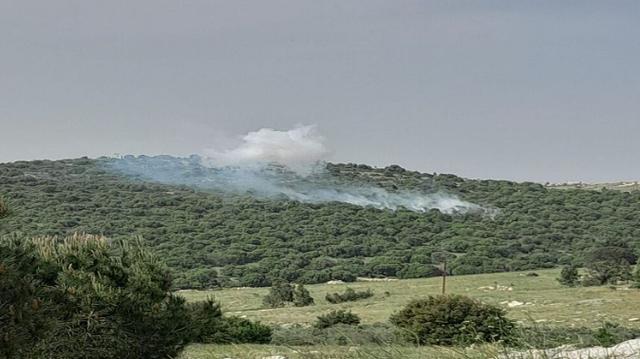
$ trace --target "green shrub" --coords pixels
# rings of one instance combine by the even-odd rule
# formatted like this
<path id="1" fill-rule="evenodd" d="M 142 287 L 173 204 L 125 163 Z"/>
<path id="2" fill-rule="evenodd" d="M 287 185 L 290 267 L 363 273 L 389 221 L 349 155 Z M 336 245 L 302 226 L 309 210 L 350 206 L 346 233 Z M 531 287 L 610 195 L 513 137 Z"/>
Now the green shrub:
<path id="1" fill-rule="evenodd" d="M 100 236 L 75 235 L 67 238 L 43 238 L 37 239 L 17 238 L 0 240 L 3 256 L 8 252 L 8 269 L 0 277 L 0 283 L 13 282 L 13 286 L 2 291 L 2 296 L 15 303 L 13 308 L 21 308 L 21 322 L 0 314 L 0 328 L 16 339 L 6 356 L 37 358 L 164 358 L 177 355 L 189 340 L 189 315 L 183 298 L 172 295 L 170 274 L 157 258 L 142 248 L 138 240 L 111 242 Z M 41 312 L 47 314 L 47 318 L 42 318 Z"/>
<path id="2" fill-rule="evenodd" d="M 561 271 L 560 276 L 557 280 L 561 284 L 565 286 L 569 286 L 573 287 L 579 284 L 579 279 L 578 268 L 573 265 L 568 266 L 564 266 Z"/>
<path id="3" fill-rule="evenodd" d="M 223 317 L 222 325 L 219 336 L 220 340 L 214 342 L 221 343 L 232 343 L 236 344 L 245 343 L 266 344 L 271 342 L 272 329 L 270 327 L 259 322 L 251 321 L 247 319 L 234 316 Z"/>
<path id="4" fill-rule="evenodd" d="M 301 283 L 295 286 L 293 293 L 293 302 L 294 306 L 299 307 L 308 306 L 314 304 L 314 300 L 311 296 L 309 292 Z"/>
<path id="5" fill-rule="evenodd" d="M 269 293 L 263 298 L 263 303 L 265 307 L 272 308 L 284 307 L 287 302 L 293 302 L 293 287 L 288 283 L 280 282 L 276 282 L 270 289 Z"/>
<path id="6" fill-rule="evenodd" d="M 295 346 L 328 345 L 406 345 L 403 339 L 398 336 L 395 328 L 389 324 L 379 323 L 371 325 L 360 325 L 356 326 L 352 325 L 338 324 L 327 328 L 321 329 L 297 325 L 286 327 L 278 327 L 274 329 L 271 344 L 278 345 Z"/>
<path id="7" fill-rule="evenodd" d="M 221 308 L 218 302 L 211 298 L 208 298 L 204 301 L 189 304 L 191 338 L 193 342 L 204 343 L 210 343 L 233 344 L 249 343 L 264 344 L 270 342 L 271 338 L 271 328 L 258 322 L 253 322 L 249 320 L 232 316 L 229 317 L 223 316 Z"/>
<path id="8" fill-rule="evenodd" d="M 291 302 L 295 306 L 301 307 L 314 304 L 314 300 L 307 289 L 301 284 L 295 285 L 295 287 L 288 283 L 280 282 L 276 282 L 270 289 L 269 293 L 263 299 L 263 306 L 270 308 L 274 308 L 283 307 Z"/>
<path id="9" fill-rule="evenodd" d="M 402 330 L 407 340 L 423 345 L 427 344 L 438 345 L 466 345 L 474 343 L 493 342 L 503 341 L 507 342 L 511 340 L 515 326 L 513 322 L 505 317 L 505 312 L 500 308 L 482 303 L 467 297 L 458 295 L 450 295 L 448 296 L 430 296 L 425 299 L 414 300 L 408 304 L 400 311 L 391 316 L 390 321 Z"/>
<path id="10" fill-rule="evenodd" d="M 2 197 L 0 197 L 0 218 L 5 217 L 9 212 L 9 208 L 5 201 L 4 201 Z"/>
<path id="11" fill-rule="evenodd" d="M 357 300 L 369 298 L 373 296 L 373 292 L 369 289 L 365 291 L 356 291 L 351 288 L 347 288 L 344 293 L 335 293 L 327 294 L 325 298 L 328 302 L 334 304 L 346 302 L 351 301 L 357 301 Z"/>
<path id="12" fill-rule="evenodd" d="M 55 323 L 56 305 L 49 299 L 55 291 L 49 287 L 54 282 L 44 272 L 38 269 L 45 267 L 45 263 L 37 255 L 35 247 L 30 243 L 22 243 L 18 237 L 0 241 L 0 358 L 11 358 L 28 357 L 30 349 L 41 340 L 45 338 Z"/>
<path id="13" fill-rule="evenodd" d="M 350 311 L 340 310 L 334 310 L 326 314 L 319 316 L 314 324 L 314 328 L 321 329 L 328 328 L 334 326 L 338 324 L 353 325 L 358 325 L 360 322 L 360 318 L 355 314 Z"/>
<path id="14" fill-rule="evenodd" d="M 632 286 L 635 288 L 640 288 L 640 264 L 637 264 L 635 267 L 635 271 L 634 271 L 632 279 L 633 281 Z"/>

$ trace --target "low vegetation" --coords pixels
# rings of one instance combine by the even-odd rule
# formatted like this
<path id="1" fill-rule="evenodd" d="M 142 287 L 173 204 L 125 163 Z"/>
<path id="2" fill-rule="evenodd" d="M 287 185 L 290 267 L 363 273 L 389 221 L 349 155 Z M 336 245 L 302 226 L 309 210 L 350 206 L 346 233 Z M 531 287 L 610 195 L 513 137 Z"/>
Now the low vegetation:
<path id="1" fill-rule="evenodd" d="M 7 216 L 9 213 L 9 208 L 8 206 L 2 197 L 0 197 L 0 218 Z"/>
<path id="2" fill-rule="evenodd" d="M 318 317 L 315 323 L 314 322 L 314 327 L 318 329 L 323 329 L 335 326 L 339 324 L 350 325 L 356 325 L 360 324 L 360 318 L 355 314 L 349 311 L 343 310 L 333 310 L 329 312 Z"/>
<path id="3" fill-rule="evenodd" d="M 515 335 L 515 323 L 511 320 L 506 318 L 506 313 L 502 308 L 486 304 L 468 297 L 457 295 L 440 295 L 412 301 L 401 310 L 390 318 L 391 323 L 400 328 L 408 341 L 412 341 L 421 345 L 467 345 L 480 343 L 495 342 L 512 343 Z"/>
<path id="4" fill-rule="evenodd" d="M 330 303 L 335 304 L 352 301 L 355 301 L 372 297 L 374 295 L 372 291 L 368 289 L 364 291 L 356 291 L 352 288 L 348 288 L 342 293 L 328 293 L 324 298 Z"/>
<path id="5" fill-rule="evenodd" d="M 310 295 L 308 290 L 301 284 L 292 285 L 288 283 L 278 282 L 271 287 L 269 292 L 263 299 L 264 306 L 271 308 L 276 308 L 283 307 L 289 304 L 291 304 L 297 307 L 302 307 L 314 304 L 314 300 Z"/>
<path id="6" fill-rule="evenodd" d="M 223 317 L 217 303 L 209 301 L 187 305 L 184 298 L 171 292 L 170 273 L 158 258 L 145 249 L 138 239 L 110 241 L 103 237 L 79 234 L 63 238 L 50 237 L 33 239 L 17 236 L 0 238 L 0 358 L 161 358 L 174 357 L 189 343 L 194 341 L 236 343 L 264 343 L 270 341 L 271 329 L 261 324 L 234 317 Z"/>

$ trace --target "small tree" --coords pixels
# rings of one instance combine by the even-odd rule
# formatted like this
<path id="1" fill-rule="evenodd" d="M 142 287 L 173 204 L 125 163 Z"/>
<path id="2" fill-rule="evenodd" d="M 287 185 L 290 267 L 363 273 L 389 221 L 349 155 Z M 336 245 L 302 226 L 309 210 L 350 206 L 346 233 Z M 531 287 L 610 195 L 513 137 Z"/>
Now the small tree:
<path id="1" fill-rule="evenodd" d="M 8 206 L 2 197 L 0 197 L 0 218 L 7 216 L 9 212 L 9 208 Z"/>
<path id="2" fill-rule="evenodd" d="M 558 282 L 563 285 L 572 287 L 577 285 L 579 282 L 579 278 L 578 269 L 575 265 L 570 265 L 562 268 L 559 279 L 557 277 Z"/>
<path id="3" fill-rule="evenodd" d="M 326 294 L 325 299 L 330 303 L 335 304 L 350 301 L 354 301 L 369 298 L 373 296 L 373 292 L 369 289 L 365 291 L 356 291 L 351 288 L 347 288 L 344 293 L 336 293 Z"/>
<path id="4" fill-rule="evenodd" d="M 269 293 L 263 299 L 263 303 L 266 307 L 273 308 L 284 307 L 287 302 L 293 302 L 294 299 L 293 288 L 289 283 L 281 282 L 276 282 L 270 289 Z"/>
<path id="5" fill-rule="evenodd" d="M 474 343 L 506 341 L 513 339 L 513 333 L 515 325 L 512 321 L 506 318 L 504 310 L 494 306 L 488 305 L 464 296 L 456 295 L 440 295 L 412 301 L 400 311 L 390 317 L 391 322 L 402 330 L 408 340 L 420 345 L 466 345 Z"/>
<path id="6" fill-rule="evenodd" d="M 314 300 L 311 296 L 308 290 L 301 283 L 295 286 L 293 293 L 293 302 L 294 306 L 299 307 L 308 306 L 314 304 Z"/>
<path id="7" fill-rule="evenodd" d="M 218 343 L 229 344 L 252 343 L 265 344 L 270 342 L 272 332 L 270 327 L 259 322 L 254 322 L 247 319 L 231 316 L 223 316 L 219 303 L 215 301 L 211 298 L 207 298 L 207 300 L 190 304 L 189 308 L 191 319 L 191 326 L 192 340 L 199 343 Z"/>
<path id="8" fill-rule="evenodd" d="M 638 288 L 640 288 L 640 264 L 637 264 L 634 271 L 632 281 L 633 279 L 633 287 Z"/>
<path id="9" fill-rule="evenodd" d="M 158 258 L 143 248 L 139 239 L 128 241 L 110 241 L 101 236 L 74 235 L 66 238 L 0 238 L 0 263 L 8 269 L 0 271 L 0 354 L 5 350 L 4 338 L 11 340 L 8 357 L 32 358 L 47 357 L 64 358 L 163 358 L 176 356 L 190 340 L 189 317 L 184 298 L 174 295 L 171 290 L 170 273 Z M 20 316 L 12 319 L 14 312 Z"/>
<path id="10" fill-rule="evenodd" d="M 360 322 L 360 318 L 355 314 L 350 311 L 340 310 L 335 310 L 325 314 L 318 317 L 316 323 L 315 321 L 314 327 L 318 329 L 323 329 L 331 327 L 338 324 L 353 325 L 358 325 Z"/>
<path id="11" fill-rule="evenodd" d="M 632 251 L 628 248 L 613 246 L 606 246 L 593 249 L 585 255 L 585 266 L 587 270 L 587 275 L 582 282 L 594 285 L 615 284 L 619 281 L 626 281 L 631 279 L 631 265 L 635 263 L 636 258 Z"/>

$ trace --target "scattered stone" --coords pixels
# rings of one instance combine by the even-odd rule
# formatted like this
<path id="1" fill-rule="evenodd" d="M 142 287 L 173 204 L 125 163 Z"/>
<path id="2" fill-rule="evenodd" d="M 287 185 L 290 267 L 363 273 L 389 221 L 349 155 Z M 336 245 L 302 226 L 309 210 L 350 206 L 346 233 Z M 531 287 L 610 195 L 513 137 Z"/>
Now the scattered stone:
<path id="1" fill-rule="evenodd" d="M 288 359 L 287 357 L 279 355 L 272 355 L 274 356 L 270 356 L 262 357 L 262 359 Z"/>
<path id="2" fill-rule="evenodd" d="M 525 304 L 524 302 L 516 301 L 515 300 L 507 303 L 507 306 L 511 308 L 521 306 Z"/>
<path id="3" fill-rule="evenodd" d="M 567 346 L 544 350 L 535 350 L 524 352 L 511 353 L 507 355 L 500 356 L 500 358 L 507 359 L 544 359 L 551 358 L 574 359 L 605 359 L 610 358 L 624 359 L 640 358 L 640 339 L 634 339 L 616 345 L 610 348 L 598 347 L 594 347 L 579 349 L 575 349 Z"/>
<path id="4" fill-rule="evenodd" d="M 325 283 L 331 285 L 344 284 L 344 281 L 340 280 L 332 280 Z"/>
<path id="5" fill-rule="evenodd" d="M 640 321 L 640 318 L 631 318 L 627 320 L 631 322 Z"/>

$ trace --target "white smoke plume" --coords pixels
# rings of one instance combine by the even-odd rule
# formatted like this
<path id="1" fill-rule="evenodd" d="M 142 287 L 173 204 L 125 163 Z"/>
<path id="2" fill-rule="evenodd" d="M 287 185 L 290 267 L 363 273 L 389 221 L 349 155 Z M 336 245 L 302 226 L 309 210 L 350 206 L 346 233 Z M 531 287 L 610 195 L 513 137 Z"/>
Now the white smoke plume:
<path id="1" fill-rule="evenodd" d="M 242 138 L 242 143 L 235 148 L 224 150 L 208 150 L 205 157 L 194 155 L 188 158 L 179 158 L 168 156 L 126 156 L 112 161 L 112 168 L 120 172 L 148 180 L 172 184 L 179 184 L 228 193 L 247 194 L 262 198 L 281 198 L 309 203 L 342 202 L 364 207 L 395 210 L 401 208 L 421 212 L 436 209 L 444 213 L 486 212 L 482 207 L 442 192 L 430 193 L 407 191 L 391 191 L 368 184 L 358 184 L 333 177 L 326 170 L 324 160 L 329 152 L 324 145 L 324 139 L 317 131 L 315 126 L 300 126 L 287 131 L 263 129 L 249 133 Z"/>
<path id="2" fill-rule="evenodd" d="M 242 137 L 242 142 L 238 147 L 222 151 L 214 150 L 206 150 L 204 154 L 208 155 L 207 164 L 215 166 L 258 166 L 271 163 L 278 163 L 299 174 L 308 175 L 313 171 L 316 164 L 325 159 L 328 152 L 324 144 L 324 138 L 317 132 L 315 124 L 305 126 L 299 126 L 287 131 L 282 131 L 266 128 L 251 132 Z"/>

